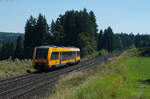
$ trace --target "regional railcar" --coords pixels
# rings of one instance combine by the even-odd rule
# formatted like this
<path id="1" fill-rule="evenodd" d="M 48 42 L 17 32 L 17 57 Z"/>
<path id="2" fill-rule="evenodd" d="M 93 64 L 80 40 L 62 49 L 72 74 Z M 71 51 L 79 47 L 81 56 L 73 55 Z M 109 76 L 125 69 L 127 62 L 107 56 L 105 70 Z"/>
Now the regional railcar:
<path id="1" fill-rule="evenodd" d="M 50 46 L 41 46 L 37 47 L 34 49 L 33 62 L 32 64 L 35 69 L 39 70 L 43 70 L 48 69 L 54 67 L 58 67 L 63 66 L 67 64 L 72 64 L 81 62 L 80 61 L 80 49 L 75 47 L 66 47 Z"/>

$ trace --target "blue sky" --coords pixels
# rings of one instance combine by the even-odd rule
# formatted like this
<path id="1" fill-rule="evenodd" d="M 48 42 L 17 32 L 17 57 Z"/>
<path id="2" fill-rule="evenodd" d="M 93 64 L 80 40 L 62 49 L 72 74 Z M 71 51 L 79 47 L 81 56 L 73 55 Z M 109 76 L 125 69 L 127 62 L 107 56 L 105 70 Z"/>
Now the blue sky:
<path id="1" fill-rule="evenodd" d="M 124 32 L 131 33 L 129 32 L 138 33 L 150 33 L 150 8 L 149 3 L 150 5 L 150 0 L 0 0 L 0 31 L 5 32 L 24 32 L 24 28 L 26 20 L 28 19 L 31 14 L 32 16 L 37 17 L 39 13 L 41 13 L 45 15 L 49 24 L 50 24 L 52 19 L 56 19 L 60 14 L 64 14 L 65 11 L 74 9 L 75 10 L 81 10 L 85 7 L 89 12 L 90 10 L 94 11 L 97 20 L 98 28 L 101 29 L 108 28 L 106 27 L 111 26 L 113 28 L 114 32 Z"/>

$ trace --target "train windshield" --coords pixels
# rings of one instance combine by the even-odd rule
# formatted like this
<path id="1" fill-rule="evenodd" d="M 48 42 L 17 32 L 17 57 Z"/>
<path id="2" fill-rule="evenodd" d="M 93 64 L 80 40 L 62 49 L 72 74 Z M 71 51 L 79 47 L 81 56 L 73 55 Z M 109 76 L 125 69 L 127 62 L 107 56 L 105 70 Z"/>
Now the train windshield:
<path id="1" fill-rule="evenodd" d="M 37 48 L 36 51 L 36 60 L 38 58 L 42 58 L 47 59 L 48 49 L 49 48 Z"/>

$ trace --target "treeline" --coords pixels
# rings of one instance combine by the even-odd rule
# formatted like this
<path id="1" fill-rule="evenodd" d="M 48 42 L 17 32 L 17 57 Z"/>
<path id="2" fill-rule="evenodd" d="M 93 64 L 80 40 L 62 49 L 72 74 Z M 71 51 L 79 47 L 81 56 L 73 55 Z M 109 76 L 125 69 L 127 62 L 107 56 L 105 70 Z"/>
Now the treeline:
<path id="1" fill-rule="evenodd" d="M 132 47 L 141 48 L 146 47 L 150 47 L 150 35 L 144 34 L 140 34 L 134 35 L 133 33 L 127 34 L 129 33 L 114 33 L 112 29 L 110 28 L 112 27 L 109 27 L 103 31 L 101 29 L 100 32 L 98 35 L 98 50 L 104 49 L 108 51 L 109 52 L 117 51 L 121 50 L 125 50 L 130 48 Z"/>
<path id="2" fill-rule="evenodd" d="M 18 36 L 21 36 L 23 39 L 24 34 L 22 33 L 14 33 L 4 32 L 0 32 L 0 41 L 11 40 L 9 41 L 17 40 Z"/>
<path id="3" fill-rule="evenodd" d="M 150 35 L 139 35 L 141 34 L 136 35 L 124 33 L 118 34 L 113 32 L 112 28 L 110 27 L 104 30 L 100 30 L 100 32 L 98 32 L 96 21 L 96 17 L 93 11 L 88 12 L 86 9 L 84 9 L 80 11 L 70 10 L 72 11 L 66 11 L 64 15 L 60 15 L 55 21 L 53 20 L 50 25 L 49 23 L 48 25 L 46 18 L 41 14 L 36 18 L 35 19 L 32 15 L 26 22 L 24 40 L 20 37 L 18 38 L 16 42 L 1 42 L 0 45 L 0 59 L 8 59 L 11 55 L 13 59 L 17 58 L 22 59 L 26 58 L 27 59 L 33 58 L 32 57 L 35 45 L 36 46 L 47 45 L 68 46 L 72 46 L 79 47 L 81 50 L 81 56 L 84 56 L 92 53 L 96 51 L 103 50 L 103 49 L 109 52 L 112 52 L 118 50 L 122 50 L 130 48 L 131 46 L 140 47 L 149 47 L 150 45 Z"/>
<path id="4" fill-rule="evenodd" d="M 123 33 L 119 34 L 116 35 L 120 36 L 120 38 L 122 42 L 123 49 L 127 49 L 132 46 L 135 46 L 137 48 L 150 47 L 150 35 L 146 34 L 139 34 L 135 35 L 132 33 L 129 34 Z"/>
<path id="5" fill-rule="evenodd" d="M 11 41 L 13 40 L 9 41 L 0 41 L 0 60 L 8 59 L 9 58 L 14 59 L 19 58 L 20 59 L 24 59 L 23 49 L 24 51 L 23 44 L 23 40 L 21 36 L 20 35 L 16 41 Z"/>

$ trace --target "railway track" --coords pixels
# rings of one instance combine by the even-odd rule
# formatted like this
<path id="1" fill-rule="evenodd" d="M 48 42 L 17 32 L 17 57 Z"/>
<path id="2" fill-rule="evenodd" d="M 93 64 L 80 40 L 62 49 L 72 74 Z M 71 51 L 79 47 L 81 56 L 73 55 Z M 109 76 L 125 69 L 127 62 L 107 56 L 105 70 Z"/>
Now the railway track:
<path id="1" fill-rule="evenodd" d="M 80 64 L 72 66 L 68 66 L 67 68 L 61 68 L 50 72 L 38 73 L 32 73 L 19 76 L 9 78 L 1 80 L 0 81 L 0 99 L 26 99 L 26 98 L 30 99 L 36 98 L 36 99 L 43 96 L 46 92 L 51 92 L 54 86 L 57 82 L 59 78 L 60 75 L 65 75 L 75 70 L 78 71 L 89 69 L 99 65 L 103 62 L 107 60 L 109 58 L 120 55 L 118 54 L 114 54 L 116 55 L 109 55 L 105 56 L 97 57 L 94 58 L 89 60 L 81 61 Z"/>

